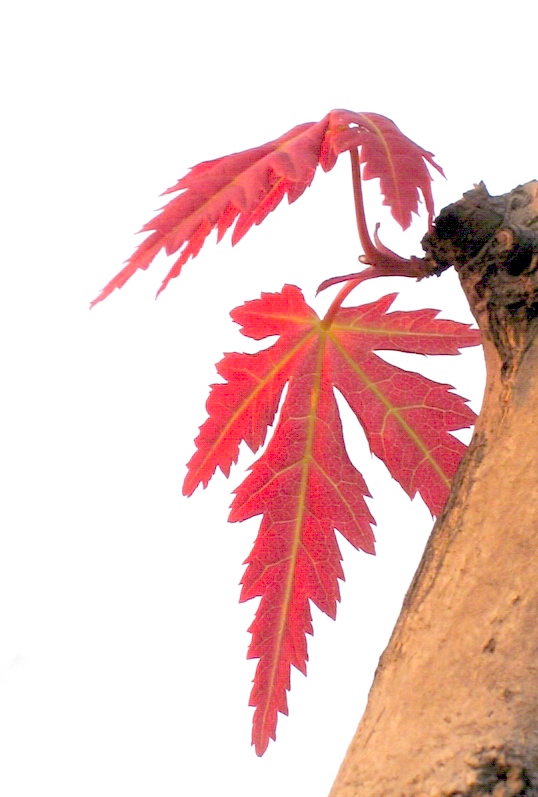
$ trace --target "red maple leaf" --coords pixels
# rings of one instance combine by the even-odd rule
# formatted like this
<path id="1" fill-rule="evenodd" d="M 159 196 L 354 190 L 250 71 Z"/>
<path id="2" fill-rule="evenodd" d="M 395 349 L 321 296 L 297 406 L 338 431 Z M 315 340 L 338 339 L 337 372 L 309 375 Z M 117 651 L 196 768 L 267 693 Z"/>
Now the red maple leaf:
<path id="1" fill-rule="evenodd" d="M 140 245 L 121 271 L 109 282 L 93 302 L 92 306 L 103 300 L 116 288 L 121 288 L 138 269 L 146 269 L 162 248 L 168 255 L 181 251 L 159 289 L 159 294 L 173 277 L 177 277 L 188 259 L 197 255 L 210 232 L 216 228 L 219 242 L 227 229 L 233 225 L 232 244 L 237 243 L 254 224 L 259 225 L 286 195 L 290 204 L 298 199 L 312 182 L 318 165 L 325 171 L 331 170 L 342 152 L 360 150 L 360 160 L 364 165 L 364 179 L 379 178 L 385 204 L 390 206 L 393 217 L 405 229 L 410 225 L 412 212 L 418 213 L 419 189 L 423 195 L 430 221 L 433 217 L 433 203 L 427 162 L 441 172 L 431 154 L 404 136 L 392 121 L 378 114 L 333 110 L 319 122 L 299 125 L 277 139 L 259 147 L 198 164 L 164 194 L 179 193 L 140 231 L 151 233 Z M 363 240 L 365 253 L 370 259 L 377 250 Z"/>
<path id="2" fill-rule="evenodd" d="M 231 464 L 237 461 L 240 442 L 244 440 L 255 453 L 265 441 L 268 427 L 273 423 L 285 385 L 288 389 L 274 433 L 266 449 L 237 491 L 231 509 L 230 522 L 262 515 L 260 529 L 242 581 L 241 601 L 262 597 L 253 625 L 249 657 L 259 659 L 250 702 L 254 707 L 253 742 L 259 755 L 264 753 L 270 738 L 276 738 L 277 712 L 286 714 L 291 664 L 305 674 L 307 657 L 306 633 L 312 633 L 310 601 L 334 619 L 339 595 L 338 579 L 343 579 L 341 557 L 334 530 L 338 530 L 356 548 L 374 554 L 373 519 L 363 498 L 370 495 L 364 480 L 350 461 L 345 448 L 334 388 L 341 392 L 363 426 L 371 448 L 410 497 L 419 492 L 434 515 L 440 512 L 448 495 L 450 483 L 466 447 L 449 432 L 472 425 L 476 417 L 462 398 L 449 391 L 451 387 L 390 365 L 375 354 L 373 350 L 392 350 L 430 354 L 458 354 L 460 348 L 479 344 L 479 332 L 457 322 L 438 319 L 434 310 L 388 313 L 395 294 L 363 306 L 341 308 L 342 291 L 323 320 L 306 304 L 300 289 L 288 285 L 278 294 L 267 294 L 232 311 L 232 318 L 242 326 L 243 335 L 259 340 L 277 335 L 276 343 L 255 354 L 227 354 L 217 367 L 226 383 L 213 385 L 207 404 L 208 416 L 196 441 L 197 450 L 189 463 L 183 492 L 190 495 L 201 482 L 205 487 L 218 466 L 228 476 Z"/>

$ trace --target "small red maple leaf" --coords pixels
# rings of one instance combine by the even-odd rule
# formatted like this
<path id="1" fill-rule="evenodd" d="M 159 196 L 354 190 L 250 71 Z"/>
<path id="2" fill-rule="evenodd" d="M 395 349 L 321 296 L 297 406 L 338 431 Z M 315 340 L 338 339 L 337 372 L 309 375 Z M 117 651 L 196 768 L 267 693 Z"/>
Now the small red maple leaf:
<path id="1" fill-rule="evenodd" d="M 159 289 L 159 294 L 173 277 L 177 277 L 188 259 L 197 256 L 211 230 L 218 229 L 218 242 L 233 224 L 232 244 L 236 244 L 253 225 L 259 225 L 286 195 L 290 204 L 296 201 L 311 184 L 319 164 L 325 172 L 331 170 L 342 152 L 360 150 L 360 160 L 364 165 L 364 179 L 379 178 L 381 191 L 396 221 L 405 229 L 410 225 L 412 212 L 418 213 L 419 189 L 423 196 L 431 223 L 433 216 L 431 181 L 426 162 L 442 173 L 431 154 L 404 136 L 392 121 L 378 114 L 333 110 L 319 122 L 299 125 L 273 141 L 255 148 L 198 164 L 164 194 L 179 193 L 140 231 L 151 233 L 140 245 L 121 271 L 109 282 L 93 302 L 92 306 L 106 298 L 114 289 L 122 287 L 138 269 L 147 269 L 162 248 L 168 255 L 181 251 Z M 361 235 L 367 263 L 388 266 L 393 270 L 404 262 L 408 272 L 412 262 L 390 255 L 387 250 L 380 249 L 371 242 L 364 221 Z"/>

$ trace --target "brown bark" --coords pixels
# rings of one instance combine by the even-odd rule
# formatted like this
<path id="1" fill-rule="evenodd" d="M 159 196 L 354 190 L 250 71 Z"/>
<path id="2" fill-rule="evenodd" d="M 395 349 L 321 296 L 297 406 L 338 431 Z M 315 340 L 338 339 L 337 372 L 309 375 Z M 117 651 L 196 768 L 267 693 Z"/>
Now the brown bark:
<path id="1" fill-rule="evenodd" d="M 390 641 L 380 661 L 364 714 L 329 797 L 460 797 L 538 795 L 538 219 L 538 182 L 531 182 L 502 197 L 490 197 L 482 184 L 440 214 L 434 231 L 423 242 L 434 271 L 453 265 L 459 272 L 461 282 L 483 336 L 487 375 L 484 403 L 469 450 L 460 465 L 447 505 L 436 523 Z"/>

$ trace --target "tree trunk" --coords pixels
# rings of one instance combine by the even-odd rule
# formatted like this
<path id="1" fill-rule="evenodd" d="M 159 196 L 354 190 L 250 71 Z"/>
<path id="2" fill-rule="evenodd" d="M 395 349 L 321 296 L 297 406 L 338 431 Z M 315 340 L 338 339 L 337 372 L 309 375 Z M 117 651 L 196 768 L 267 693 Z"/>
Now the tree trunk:
<path id="1" fill-rule="evenodd" d="M 457 269 L 472 310 L 482 332 L 487 369 L 487 381 L 483 407 L 470 446 L 454 479 L 451 495 L 434 528 L 388 646 L 379 663 L 366 710 L 329 797 L 460 797 L 538 795 L 538 460 L 538 182 L 532 182 L 501 197 L 490 197 L 482 184 L 443 211 L 423 243 L 433 270 L 439 272 L 452 265 Z"/>

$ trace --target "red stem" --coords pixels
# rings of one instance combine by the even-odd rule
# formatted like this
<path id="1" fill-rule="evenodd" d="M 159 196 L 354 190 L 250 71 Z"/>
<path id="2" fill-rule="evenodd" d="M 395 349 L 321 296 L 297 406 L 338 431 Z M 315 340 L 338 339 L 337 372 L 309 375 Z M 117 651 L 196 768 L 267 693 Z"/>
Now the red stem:
<path id="1" fill-rule="evenodd" d="M 353 191 L 358 232 L 360 241 L 365 255 L 372 257 L 376 250 L 369 234 L 365 216 L 360 169 L 360 162 L 358 148 L 352 148 L 350 154 L 352 171 Z M 324 325 L 330 326 L 343 301 L 356 286 L 366 279 L 374 276 L 371 268 L 367 268 L 348 281 L 340 290 L 330 306 L 323 320 Z"/>
<path id="2" fill-rule="evenodd" d="M 366 221 L 364 206 L 360 168 L 360 162 L 358 148 L 352 148 L 350 153 L 352 172 L 353 189 L 357 226 L 360 240 L 364 254 L 368 259 L 375 256 L 376 249 L 370 237 Z"/>
<path id="3" fill-rule="evenodd" d="M 425 260 L 414 256 L 409 259 L 402 258 L 383 245 L 377 235 L 378 224 L 375 233 L 375 244 L 370 237 L 365 216 L 360 168 L 360 160 L 357 148 L 352 148 L 350 154 L 352 171 L 353 191 L 357 226 L 359 237 L 364 253 L 359 259 L 361 263 L 369 265 L 364 271 L 341 277 L 337 277 L 326 280 L 318 287 L 317 293 L 339 282 L 346 281 L 346 283 L 336 296 L 323 320 L 324 325 L 328 327 L 332 322 L 343 301 L 356 286 L 366 280 L 380 276 L 400 276 L 413 277 L 419 279 L 430 274 Z"/>
<path id="4" fill-rule="evenodd" d="M 375 268 L 369 267 L 359 274 L 353 279 L 348 280 L 344 286 L 340 290 L 331 304 L 323 319 L 323 324 L 326 328 L 330 326 L 343 301 L 346 299 L 350 292 L 362 282 L 366 280 L 377 276 Z"/>

